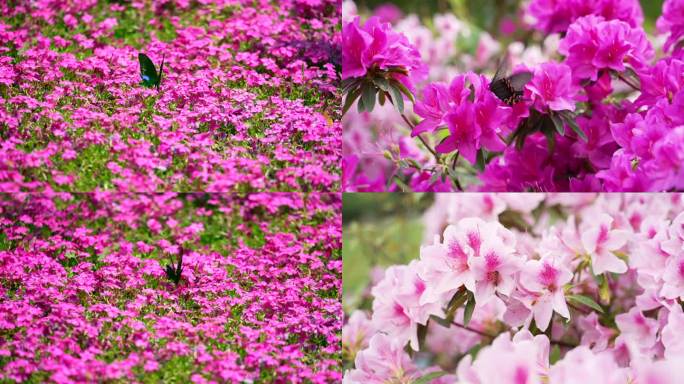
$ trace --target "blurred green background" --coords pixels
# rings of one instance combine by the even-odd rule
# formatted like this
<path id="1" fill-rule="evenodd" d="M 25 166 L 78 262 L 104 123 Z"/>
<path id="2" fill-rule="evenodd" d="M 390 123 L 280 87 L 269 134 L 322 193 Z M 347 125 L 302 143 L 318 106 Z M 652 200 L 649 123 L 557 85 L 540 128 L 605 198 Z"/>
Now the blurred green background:
<path id="1" fill-rule="evenodd" d="M 425 17 L 431 16 L 435 13 L 452 12 L 482 28 L 490 30 L 493 22 L 503 9 L 509 14 L 515 14 L 515 10 L 519 9 L 520 0 L 393 0 L 389 1 L 385 0 L 354 0 L 359 8 L 372 9 L 382 4 L 388 3 L 392 3 L 398 6 L 407 13 L 416 13 Z M 662 12 L 662 8 L 663 0 L 640 0 L 641 5 L 644 12 L 645 20 L 645 28 L 651 33 L 655 25 L 655 21 Z"/>
<path id="2" fill-rule="evenodd" d="M 345 193 L 343 197 L 343 299 L 345 306 L 357 300 L 370 280 L 370 272 L 373 266 L 388 266 L 394 264 L 404 264 L 418 257 L 423 234 L 422 213 L 433 203 L 433 195 L 417 193 Z"/>

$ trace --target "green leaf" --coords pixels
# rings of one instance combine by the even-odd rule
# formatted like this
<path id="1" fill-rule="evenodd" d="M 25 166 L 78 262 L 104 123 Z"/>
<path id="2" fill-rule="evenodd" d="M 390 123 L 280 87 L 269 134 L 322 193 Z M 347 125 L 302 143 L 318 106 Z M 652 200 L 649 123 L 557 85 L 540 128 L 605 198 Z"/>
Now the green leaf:
<path id="1" fill-rule="evenodd" d="M 420 377 L 411 382 L 411 384 L 428 384 L 432 382 L 432 380 L 439 378 L 448 374 L 447 372 L 439 371 L 437 372 L 433 372 Z"/>
<path id="2" fill-rule="evenodd" d="M 418 323 L 417 330 L 417 336 L 419 344 L 419 350 L 423 350 L 424 348 L 425 339 L 427 334 L 427 330 L 430 320 L 429 322 L 429 318 L 425 325 L 419 324 Z"/>
<path id="3" fill-rule="evenodd" d="M 391 87 L 390 90 L 391 95 L 393 104 L 395 105 L 400 113 L 404 113 L 404 102 L 403 97 L 400 91 L 395 87 Z"/>
<path id="4" fill-rule="evenodd" d="M 577 124 L 574 118 L 567 115 L 566 115 L 564 121 L 571 127 L 574 132 L 578 134 L 578 136 L 586 142 L 588 142 L 588 139 L 586 135 Z"/>
<path id="5" fill-rule="evenodd" d="M 449 325 L 453 322 L 457 309 L 463 305 L 466 301 L 468 297 L 468 291 L 464 289 L 459 289 L 452 297 L 447 307 L 446 316 L 446 320 Z"/>
<path id="6" fill-rule="evenodd" d="M 482 148 L 478 150 L 477 155 L 475 167 L 480 171 L 484 171 L 485 165 L 486 165 L 484 149 L 483 150 Z"/>
<path id="7" fill-rule="evenodd" d="M 373 111 L 375 104 L 376 98 L 377 88 L 376 88 L 369 84 L 365 84 L 363 88 L 362 95 L 362 99 L 365 110 L 369 112 L 369 113 Z"/>
<path id="8" fill-rule="evenodd" d="M 557 114 L 552 112 L 550 115 L 555 127 L 556 131 L 562 136 L 564 136 L 564 124 L 562 120 Z"/>
<path id="9" fill-rule="evenodd" d="M 376 78 L 373 78 L 373 83 L 381 90 L 387 92 L 390 90 L 390 84 L 388 80 L 384 78 L 380 77 Z"/>
<path id="10" fill-rule="evenodd" d="M 566 298 L 567 300 L 587 306 L 593 309 L 602 314 L 604 313 L 603 308 L 591 298 L 583 295 L 567 295 Z"/>
<path id="11" fill-rule="evenodd" d="M 390 81 L 392 85 L 396 88 L 400 90 L 400 92 L 404 94 L 410 101 L 414 102 L 415 100 L 413 95 L 411 92 L 404 84 L 397 80 L 394 79 Z"/>
<path id="12" fill-rule="evenodd" d="M 551 366 L 561 359 L 561 352 L 559 347 L 556 343 L 551 350 L 549 356 L 549 360 Z"/>
<path id="13" fill-rule="evenodd" d="M 361 83 L 362 84 L 363 80 L 359 78 L 351 78 L 344 81 L 343 80 L 341 87 L 343 95 L 344 94 L 346 94 L 352 91 L 352 90 L 360 88 Z"/>
<path id="14" fill-rule="evenodd" d="M 483 347 L 483 345 L 482 343 L 478 343 L 469 350 L 468 350 L 467 354 L 470 355 L 473 360 L 476 358 L 479 352 Z"/>
<path id="15" fill-rule="evenodd" d="M 402 179 L 395 175 L 394 177 L 394 181 L 397 186 L 399 186 L 403 193 L 404 192 L 411 192 L 412 190 Z"/>
<path id="16" fill-rule="evenodd" d="M 381 106 L 385 106 L 384 105 L 386 101 L 386 92 L 382 91 L 378 93 L 378 101 Z"/>
<path id="17" fill-rule="evenodd" d="M 443 318 L 441 318 L 435 315 L 430 315 L 430 320 L 431 320 L 446 328 L 450 328 L 451 324 L 452 323 Z"/>
<path id="18" fill-rule="evenodd" d="M 441 172 L 437 171 L 435 171 L 431 177 L 429 181 L 430 186 L 431 185 L 437 182 L 441 176 Z"/>
<path id="19" fill-rule="evenodd" d="M 474 295 L 472 292 L 468 292 L 468 301 L 465 308 L 464 313 L 464 326 L 467 326 L 471 319 L 473 314 L 476 302 L 475 301 Z"/>
<path id="20" fill-rule="evenodd" d="M 346 114 L 346 113 L 357 99 L 358 99 L 361 94 L 361 90 L 358 88 L 347 94 L 342 112 L 342 115 Z"/>
<path id="21" fill-rule="evenodd" d="M 555 149 L 556 142 L 555 135 L 555 131 L 551 129 L 542 129 L 542 133 L 546 136 L 549 152 L 549 153 L 553 153 Z"/>

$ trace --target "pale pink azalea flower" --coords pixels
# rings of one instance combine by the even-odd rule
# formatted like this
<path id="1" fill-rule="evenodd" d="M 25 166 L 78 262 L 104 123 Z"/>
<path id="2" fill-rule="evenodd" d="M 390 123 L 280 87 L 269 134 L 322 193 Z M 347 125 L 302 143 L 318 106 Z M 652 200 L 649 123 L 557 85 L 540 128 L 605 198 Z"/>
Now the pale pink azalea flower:
<path id="1" fill-rule="evenodd" d="M 417 328 L 418 324 L 425 325 L 431 315 L 443 317 L 442 300 L 438 301 L 423 303 L 420 300 L 424 293 L 427 286 L 426 282 L 419 277 L 417 273 L 418 261 L 414 260 L 408 266 L 392 266 L 387 269 L 384 279 L 370 291 L 374 297 L 373 306 L 373 322 L 377 329 L 388 333 L 405 343 L 409 341 L 412 349 L 418 350 Z"/>
<path id="2" fill-rule="evenodd" d="M 460 242 L 454 238 L 447 238 L 447 234 L 445 231 L 445 244 L 435 244 L 421 247 L 421 266 L 419 270 L 420 277 L 430 282 L 425 291 L 424 295 L 421 299 L 421 303 L 439 300 L 446 296 L 452 295 L 457 289 L 463 285 L 474 291 L 474 279 L 468 263 L 468 252 L 473 253 L 471 249 L 463 248 Z"/>
<path id="3" fill-rule="evenodd" d="M 548 384 L 592 384 L 596 383 L 607 384 L 624 384 L 629 383 L 626 369 L 620 368 L 609 352 L 594 353 L 587 346 L 579 346 L 567 352 L 563 359 L 553 365 L 550 369 Z"/>
<path id="4" fill-rule="evenodd" d="M 644 316 L 642 312 L 634 306 L 629 312 L 620 314 L 615 317 L 615 321 L 623 337 L 629 342 L 637 346 L 643 351 L 653 347 L 656 342 L 656 336 L 659 328 L 657 320 Z"/>
<path id="5" fill-rule="evenodd" d="M 417 376 L 418 370 L 407 353 L 403 349 L 404 344 L 390 336 L 382 333 L 378 333 L 370 339 L 368 348 L 359 352 L 356 356 L 355 361 L 355 369 L 346 372 L 343 379 L 343 384 L 375 384 L 398 383 L 409 383 Z"/>
<path id="6" fill-rule="evenodd" d="M 682 253 L 684 250 L 684 212 L 682 212 L 673 220 L 668 230 L 669 240 L 664 241 L 662 246 L 665 251 L 672 255 L 676 255 Z"/>
<path id="7" fill-rule="evenodd" d="M 680 357 L 675 358 L 666 358 L 665 360 L 653 361 L 646 360 L 646 361 L 639 360 L 635 362 L 633 371 L 634 373 L 634 383 L 639 384 L 681 384 L 681 378 L 684 377 L 684 360 Z"/>
<path id="8" fill-rule="evenodd" d="M 527 261 L 522 269 L 522 273 L 520 279 L 520 284 L 526 290 L 530 292 L 531 300 L 529 304 L 533 312 L 536 325 L 540 330 L 544 331 L 548 327 L 553 311 L 567 319 L 571 317 L 566 302 L 563 287 L 572 280 L 572 273 L 568 268 L 552 258 L 545 258 L 541 260 L 531 260 Z"/>
<path id="9" fill-rule="evenodd" d="M 498 220 L 498 216 L 508 207 L 502 195 L 490 193 L 462 193 L 464 194 L 451 195 L 447 206 L 448 220 L 451 223 L 455 223 L 464 218 L 469 217 L 476 217 L 490 221 Z"/>
<path id="10" fill-rule="evenodd" d="M 558 225 L 554 225 L 542 234 L 542 238 L 538 246 L 540 254 L 552 254 L 559 258 L 564 262 L 569 262 L 574 259 L 577 255 L 583 253 L 584 249 L 581 240 L 581 235 L 578 230 L 576 224 L 576 220 L 574 215 L 570 215 L 565 222 Z"/>
<path id="11" fill-rule="evenodd" d="M 659 217 L 647 217 L 640 221 L 640 228 L 635 243 L 630 250 L 630 267 L 637 269 L 640 272 L 646 272 L 657 275 L 661 274 L 669 256 L 669 255 L 663 248 L 663 242 L 667 241 L 669 224 L 667 220 Z"/>
<path id="12" fill-rule="evenodd" d="M 684 334 L 684 314 L 680 305 L 674 305 L 670 310 L 667 319 L 667 323 L 663 328 L 661 334 L 661 340 L 664 346 L 665 350 L 664 354 L 667 359 L 677 360 L 684 362 L 684 338 L 682 338 L 682 334 Z"/>
<path id="13" fill-rule="evenodd" d="M 595 219 L 591 219 L 588 228 L 583 231 L 581 235 L 581 239 L 585 252 L 591 256 L 593 272 L 598 275 L 605 272 L 622 273 L 626 272 L 628 268 L 626 263 L 617 257 L 613 252 L 619 250 L 627 243 L 630 234 L 627 230 L 612 229 L 613 218 L 606 214 L 602 214 Z"/>
<path id="14" fill-rule="evenodd" d="M 373 324 L 364 311 L 356 310 L 350 315 L 349 319 L 342 329 L 342 345 L 353 357 L 360 350 L 366 348 L 371 337 L 375 334 L 376 330 Z"/>
<path id="15" fill-rule="evenodd" d="M 667 299 L 675 299 L 684 296 L 684 252 L 683 252 L 675 256 L 671 256 L 668 260 L 662 274 L 663 283 L 662 288 L 660 291 L 660 295 Z"/>
<path id="16" fill-rule="evenodd" d="M 509 296 L 515 287 L 515 273 L 520 269 L 520 259 L 514 255 L 513 249 L 508 247 L 500 242 L 495 238 L 487 238 L 480 248 L 480 256 L 471 258 L 470 263 L 476 281 L 475 286 L 475 298 L 477 303 L 481 305 L 486 303 L 498 293 Z"/>
<path id="17" fill-rule="evenodd" d="M 514 253 L 515 239 L 512 233 L 497 222 L 486 222 L 479 218 L 467 218 L 459 220 L 455 225 L 450 225 L 445 229 L 442 244 L 435 240 L 435 244 L 421 248 L 421 264 L 419 268 L 419 276 L 429 283 L 421 300 L 421 304 L 440 300 L 444 300 L 444 296 L 451 296 L 459 287 L 464 286 L 469 290 L 477 294 L 477 286 L 476 277 L 473 271 L 477 269 L 479 273 L 479 284 L 483 299 L 490 296 L 487 291 L 501 284 L 500 291 L 510 293 L 514 285 L 510 275 L 514 269 L 509 260 L 509 255 Z M 483 252 L 481 248 L 486 241 L 490 242 L 487 259 L 478 260 Z M 499 272 L 505 272 L 506 276 L 499 279 Z"/>
<path id="18" fill-rule="evenodd" d="M 401 279 L 407 266 L 390 266 L 385 272 L 385 277 L 371 290 L 371 294 L 374 296 L 372 321 L 375 327 L 384 331 L 390 334 L 400 342 L 405 343 L 410 340 L 417 345 L 418 342 L 416 334 L 417 330 L 417 323 L 411 320 L 405 307 L 395 297 Z"/>
<path id="19" fill-rule="evenodd" d="M 611 329 L 603 326 L 599 323 L 597 313 L 592 311 L 589 315 L 583 316 L 578 318 L 577 325 L 581 332 L 581 339 L 580 343 L 590 348 L 595 352 L 600 352 L 607 349 L 610 338 L 616 333 Z"/>
<path id="20" fill-rule="evenodd" d="M 460 382 L 471 384 L 542 384 L 542 375 L 548 368 L 548 360 L 549 342 L 545 335 L 534 337 L 526 331 L 522 331 L 521 336 L 515 335 L 512 341 L 509 334 L 505 333 L 497 337 L 490 346 L 484 348 L 479 352 L 476 360 L 471 365 L 469 357 L 464 358 L 460 363 L 457 372 Z"/>

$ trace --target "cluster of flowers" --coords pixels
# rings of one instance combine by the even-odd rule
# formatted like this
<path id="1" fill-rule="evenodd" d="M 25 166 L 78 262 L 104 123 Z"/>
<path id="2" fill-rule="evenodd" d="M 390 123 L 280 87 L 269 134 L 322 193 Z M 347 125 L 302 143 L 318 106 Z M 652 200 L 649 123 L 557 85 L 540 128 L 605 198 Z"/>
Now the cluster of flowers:
<path id="1" fill-rule="evenodd" d="M 0 184 L 3 190 L 92 190 L 96 188 L 138 191 L 331 190 L 338 189 L 341 181 L 341 131 L 336 93 L 340 67 L 339 30 L 340 6 L 336 0 L 286 0 L 273 3 L 247 0 L 177 1 L 155 0 L 102 3 L 67 1 L 0 3 L 0 93 L 5 100 L 0 110 Z M 160 90 L 142 87 L 137 56 L 140 51 L 150 56 L 158 68 L 164 57 L 165 61 Z"/>
<path id="2" fill-rule="evenodd" d="M 681 165 L 684 158 L 684 71 L 684 17 L 684 0 L 666 0 L 656 26 L 661 38 L 654 45 L 642 27 L 643 15 L 638 0 L 564 1 L 532 0 L 525 9 L 525 21 L 520 30 L 547 34 L 543 47 L 513 42 L 501 56 L 518 64 L 512 73 L 530 72 L 530 80 L 520 85 L 521 99 L 516 102 L 499 98 L 489 89 L 493 81 L 479 73 L 502 47 L 485 33 L 478 33 L 464 22 L 441 15 L 435 16 L 436 33 L 419 28 L 414 32 L 406 31 L 406 25 L 416 25 L 415 16 L 398 22 L 397 15 L 382 8 L 362 26 L 352 5 L 344 6 L 343 55 L 343 78 L 374 75 L 362 68 L 382 68 L 389 61 L 394 68 L 401 68 L 418 90 L 412 116 L 399 113 L 389 104 L 372 113 L 347 113 L 344 118 L 344 189 L 351 191 L 398 189 L 445 191 L 464 188 L 484 191 L 659 191 L 684 189 L 684 174 Z M 470 49 L 475 53 L 462 58 L 456 47 L 463 47 L 462 41 L 473 35 L 480 41 Z M 354 30 L 365 30 L 370 22 L 373 26 L 372 38 L 361 41 L 346 38 Z M 514 35 L 517 31 L 508 19 L 501 27 L 500 35 Z M 393 52 L 408 52 L 405 63 Z M 345 72 L 346 66 L 358 68 L 354 73 Z M 442 45 L 452 47 L 436 55 Z M 429 69 L 428 81 L 424 81 L 426 65 Z M 414 60 L 419 54 L 424 60 L 422 64 Z"/>
<path id="3" fill-rule="evenodd" d="M 684 195 L 653 195 L 527 194 L 523 195 L 469 194 L 442 194 L 425 214 L 427 243 L 420 248 L 420 258 L 405 265 L 390 266 L 373 284 L 371 317 L 362 309 L 354 310 L 343 329 L 343 351 L 353 368 L 345 372 L 344 383 L 422 382 L 475 384 L 566 383 L 676 383 L 683 374 L 684 348 L 679 334 L 684 330 Z"/>
<path id="4" fill-rule="evenodd" d="M 105 193 L 85 194 L 24 194 L 0 195 L 0 381 L 19 382 L 85 383 L 90 382 L 253 382 L 336 383 L 342 378 L 339 360 L 342 309 L 339 296 L 342 275 L 341 248 L 341 197 L 337 194 L 252 194 L 245 197 L 227 194 L 160 195 Z M 163 270 L 179 251 L 184 248 L 182 276 L 177 286 L 167 278 Z"/>

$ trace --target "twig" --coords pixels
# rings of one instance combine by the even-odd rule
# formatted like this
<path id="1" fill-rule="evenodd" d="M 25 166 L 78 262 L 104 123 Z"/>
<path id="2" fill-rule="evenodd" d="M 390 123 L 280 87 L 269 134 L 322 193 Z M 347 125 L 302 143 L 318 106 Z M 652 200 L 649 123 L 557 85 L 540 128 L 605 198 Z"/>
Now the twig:
<path id="1" fill-rule="evenodd" d="M 457 163 L 460 155 L 460 152 L 456 152 L 454 159 L 452 162 L 452 167 L 451 167 L 454 171 L 454 175 L 456 176 L 455 170 L 456 170 Z M 457 177 L 454 177 L 454 181 L 458 190 L 462 192 L 463 192 L 463 189 Z"/>
<path id="2" fill-rule="evenodd" d="M 632 83 L 624 77 L 621 73 L 617 73 L 617 77 L 632 88 L 633 89 L 640 92 L 640 87 L 637 86 Z"/>
<path id="3" fill-rule="evenodd" d="M 439 164 L 440 157 L 427 143 L 421 135 L 417 135 L 417 136 L 422 143 L 430 152 L 435 158 Z M 415 125 L 412 123 L 410 121 L 406 116 L 406 115 L 402 113 L 401 116 L 402 118 L 407 124 L 412 131 L 415 129 Z"/>
<path id="4" fill-rule="evenodd" d="M 492 335 L 488 333 L 481 331 L 478 330 L 465 325 L 454 322 L 452 324 L 458 327 L 469 331 L 481 335 L 479 336 L 487 337 L 492 339 L 496 338 L 497 335 Z"/>
<path id="5" fill-rule="evenodd" d="M 493 335 L 482 331 L 454 322 L 452 324 L 458 327 L 469 331 L 477 334 L 481 336 L 486 337 L 491 339 L 495 339 L 498 335 Z M 577 344 L 570 343 L 560 340 L 551 340 L 549 339 L 551 344 L 555 344 L 569 348 L 573 348 L 577 347 Z"/>

